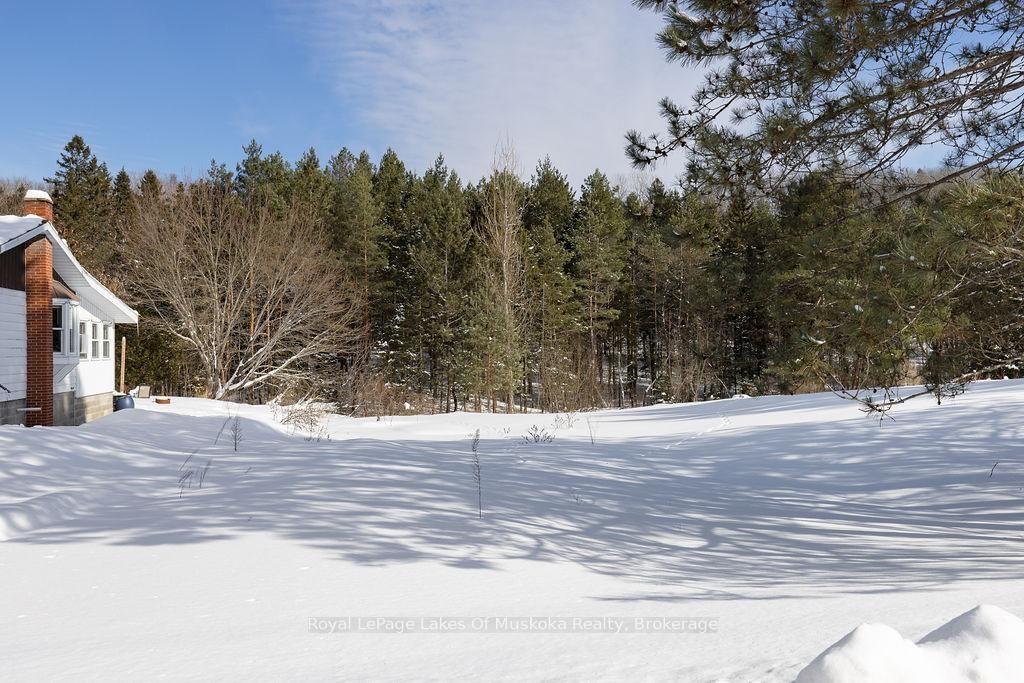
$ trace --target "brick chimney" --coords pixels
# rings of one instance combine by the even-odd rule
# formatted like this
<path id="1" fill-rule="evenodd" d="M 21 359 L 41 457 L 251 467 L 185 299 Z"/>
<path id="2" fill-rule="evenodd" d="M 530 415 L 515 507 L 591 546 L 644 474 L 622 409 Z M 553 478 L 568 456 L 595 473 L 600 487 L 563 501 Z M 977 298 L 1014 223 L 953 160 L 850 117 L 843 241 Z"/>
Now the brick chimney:
<path id="1" fill-rule="evenodd" d="M 24 261 L 25 266 L 27 379 L 26 406 L 29 410 L 25 414 L 27 426 L 52 426 L 54 422 L 53 390 L 52 287 L 53 260 L 51 243 L 46 236 L 40 236 L 25 246 Z M 53 218 L 53 203 L 48 193 L 31 189 L 24 197 L 24 213 L 35 215 L 52 222 Z"/>
<path id="2" fill-rule="evenodd" d="M 25 195 L 23 201 L 23 215 L 33 214 L 52 223 L 54 218 L 53 207 L 53 202 L 50 196 L 47 192 L 40 190 L 28 190 Z"/>

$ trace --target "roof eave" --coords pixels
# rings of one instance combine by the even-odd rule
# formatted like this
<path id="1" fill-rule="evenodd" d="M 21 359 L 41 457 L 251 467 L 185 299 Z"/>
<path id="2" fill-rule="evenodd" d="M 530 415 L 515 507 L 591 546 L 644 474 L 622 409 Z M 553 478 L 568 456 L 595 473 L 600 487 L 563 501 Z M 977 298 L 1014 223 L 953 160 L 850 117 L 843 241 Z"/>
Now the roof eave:
<path id="1" fill-rule="evenodd" d="M 95 312 L 102 315 L 111 322 L 121 324 L 137 324 L 139 317 L 137 312 L 125 303 L 87 271 L 77 260 L 50 222 L 43 222 L 36 227 L 12 238 L 0 245 L 0 253 L 8 251 L 41 235 L 45 235 L 62 258 L 55 258 L 53 266 L 77 291 L 83 302 L 88 302 L 97 309 Z M 63 272 L 61 266 L 69 266 L 75 273 Z M 96 293 L 95 297 L 89 293 Z"/>

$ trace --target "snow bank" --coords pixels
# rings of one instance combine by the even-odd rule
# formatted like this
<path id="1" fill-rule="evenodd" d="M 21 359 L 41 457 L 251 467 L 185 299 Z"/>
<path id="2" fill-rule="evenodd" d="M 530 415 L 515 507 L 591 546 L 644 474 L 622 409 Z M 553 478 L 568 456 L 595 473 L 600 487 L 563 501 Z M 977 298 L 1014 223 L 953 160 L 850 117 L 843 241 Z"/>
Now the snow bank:
<path id="1" fill-rule="evenodd" d="M 78 517 L 85 512 L 98 506 L 103 500 L 102 494 L 76 491 L 71 492 L 59 491 L 44 494 L 12 503 L 0 503 L 0 541 L 4 541 L 29 531 Z"/>
<path id="2" fill-rule="evenodd" d="M 933 631 L 915 644 L 890 627 L 882 624 L 863 624 L 821 654 L 798 675 L 797 683 L 852 683 L 866 681 L 877 683 L 957 683 L 969 681 L 984 681 L 988 683 L 1019 681 L 1024 672 L 1024 623 L 1017 617 L 997 607 L 982 604 Z"/>
<path id="3" fill-rule="evenodd" d="M 365 418 L 327 415 L 313 427 L 284 425 L 284 410 L 178 397 L 164 407 L 147 400 L 81 427 L 0 427 L 0 538 L 0 669 L 9 680 L 146 680 L 169 675 L 207 679 L 791 681 L 829 644 L 862 622 L 882 621 L 893 626 L 863 626 L 808 667 L 801 680 L 1020 680 L 1021 624 L 1004 612 L 982 607 L 916 643 L 929 629 L 977 604 L 995 604 L 1024 617 L 1024 546 L 1020 539 L 1024 380 L 980 382 L 952 402 L 908 402 L 882 424 L 830 394 L 754 398 L 564 415 L 472 413 Z M 647 620 L 714 619 L 720 627 L 708 633 L 321 633 L 308 630 L 311 617 L 432 618 L 440 616 Z M 534 428 L 554 436 L 542 444 L 523 439 Z M 473 479 L 474 454 L 482 465 L 482 488 Z"/>

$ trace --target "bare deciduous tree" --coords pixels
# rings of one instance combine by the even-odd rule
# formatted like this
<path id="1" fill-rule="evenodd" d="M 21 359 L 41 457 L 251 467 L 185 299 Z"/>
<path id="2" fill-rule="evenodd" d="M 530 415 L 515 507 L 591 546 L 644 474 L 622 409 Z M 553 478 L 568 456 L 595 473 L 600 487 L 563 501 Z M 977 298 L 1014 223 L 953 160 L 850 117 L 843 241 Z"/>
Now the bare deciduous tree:
<path id="1" fill-rule="evenodd" d="M 343 275 L 342 266 L 332 257 L 318 220 L 298 207 L 276 214 L 267 203 L 243 203 L 211 183 L 198 183 L 166 199 L 145 197 L 140 201 L 138 225 L 129 246 L 137 270 L 134 284 L 143 305 L 148 305 L 169 332 L 184 341 L 200 360 L 209 395 L 215 398 L 269 384 L 282 391 L 304 384 L 322 382 L 323 360 L 351 351 L 362 333 L 358 291 Z"/>
<path id="2" fill-rule="evenodd" d="M 19 178 L 6 178 L 0 180 L 0 215 L 21 215 L 23 206 L 23 198 L 27 189 L 31 187 L 38 187 L 38 184 Z"/>
<path id="3" fill-rule="evenodd" d="M 507 411 L 513 410 L 516 388 L 523 373 L 522 362 L 525 346 L 526 313 L 525 309 L 526 273 L 523 220 L 524 189 L 517 172 L 516 156 L 510 142 L 505 142 L 497 151 L 491 175 L 485 187 L 482 209 L 482 229 L 487 258 L 484 274 L 490 317 L 490 335 L 495 376 L 490 384 L 501 392 Z"/>
<path id="4" fill-rule="evenodd" d="M 477 493 L 478 503 L 478 518 L 482 519 L 482 472 L 481 461 L 479 455 L 480 431 L 478 428 L 473 435 L 471 446 L 473 456 L 472 469 L 472 474 Z"/>

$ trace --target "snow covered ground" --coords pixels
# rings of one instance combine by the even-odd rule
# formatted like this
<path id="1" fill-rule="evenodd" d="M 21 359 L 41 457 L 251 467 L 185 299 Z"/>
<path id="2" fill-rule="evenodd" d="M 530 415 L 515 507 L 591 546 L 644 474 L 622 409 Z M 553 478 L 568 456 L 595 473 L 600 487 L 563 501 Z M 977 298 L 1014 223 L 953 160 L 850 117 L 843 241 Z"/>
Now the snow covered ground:
<path id="1" fill-rule="evenodd" d="M 881 423 L 831 395 L 743 399 L 564 416 L 466 414 L 375 419 L 329 418 L 319 439 L 289 432 L 268 409 L 178 398 L 168 407 L 149 402 L 80 428 L 0 428 L 0 580 L 0 670 L 6 680 L 208 678 L 715 680 L 791 680 L 837 640 L 828 667 L 819 658 L 801 680 L 855 680 L 858 671 L 879 681 L 914 657 L 954 677 L 982 671 L 982 679 L 998 680 L 1007 645 L 1021 645 L 1016 615 L 1024 615 L 1024 381 L 976 383 L 965 396 L 940 407 L 918 398 Z M 479 428 L 483 518 L 478 517 L 471 442 Z M 939 645 L 915 642 L 952 618 L 991 603 L 939 631 Z M 534 426 L 554 436 L 551 442 L 527 443 L 522 437 Z M 238 453 L 232 447 L 229 414 L 242 416 Z"/>

